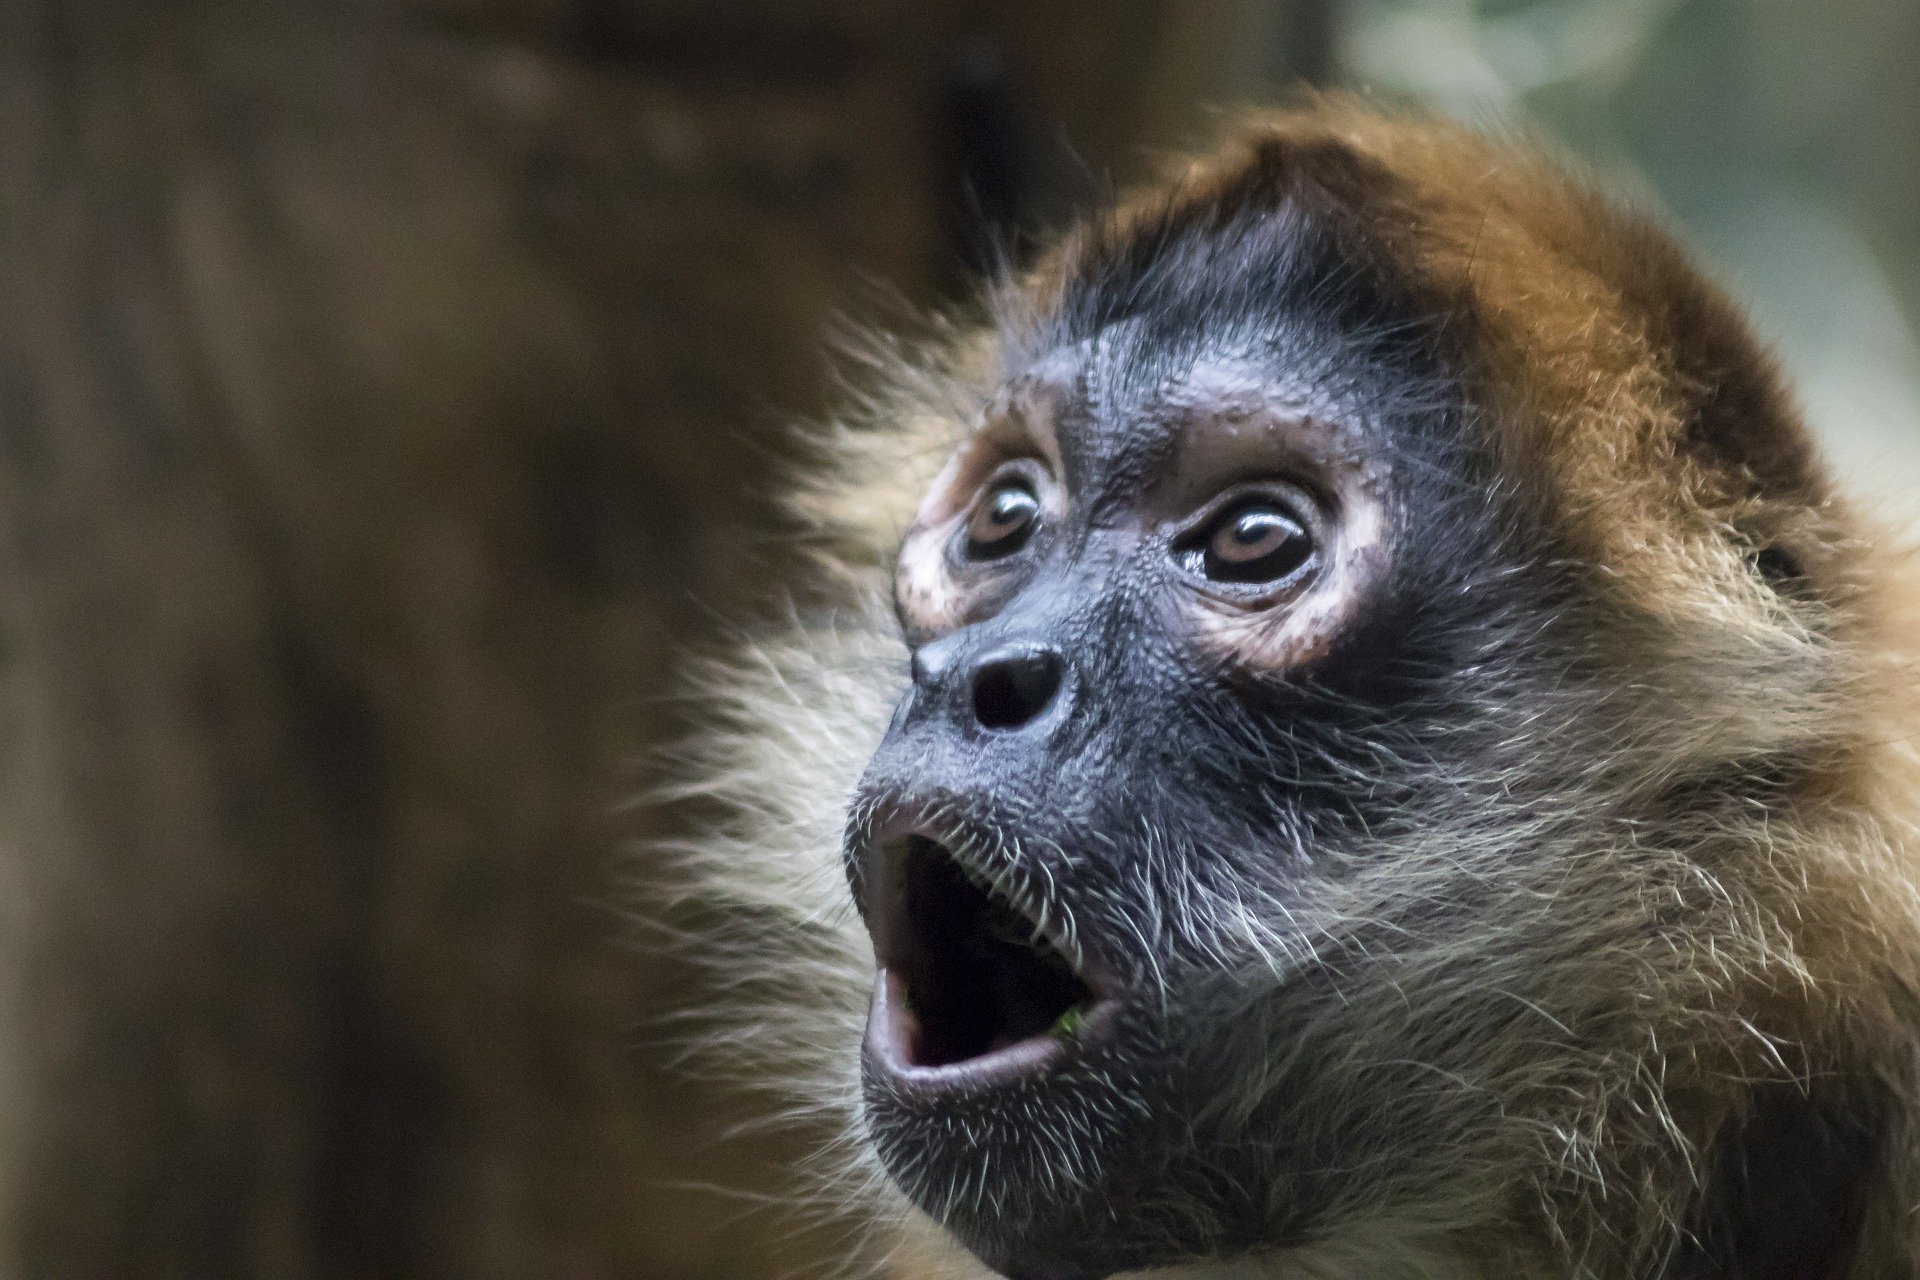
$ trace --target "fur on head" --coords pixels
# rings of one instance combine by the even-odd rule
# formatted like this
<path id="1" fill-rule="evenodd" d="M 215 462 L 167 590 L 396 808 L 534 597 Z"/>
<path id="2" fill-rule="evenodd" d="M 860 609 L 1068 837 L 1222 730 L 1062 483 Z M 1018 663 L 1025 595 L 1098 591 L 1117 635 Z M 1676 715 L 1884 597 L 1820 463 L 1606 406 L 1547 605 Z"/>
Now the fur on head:
<path id="1" fill-rule="evenodd" d="M 1251 117 L 1215 152 L 1074 232 L 1034 270 L 996 289 L 981 323 L 947 325 L 911 352 L 883 343 L 859 412 L 821 435 L 791 508 L 816 539 L 838 603 L 790 620 L 704 675 L 710 729 L 694 744 L 689 791 L 723 801 L 726 816 L 680 853 L 686 891 L 724 909 L 704 947 L 732 991 L 706 1058 L 778 1087 L 842 1135 L 822 1160 L 820 1201 L 873 1224 L 874 1262 L 897 1248 L 914 1275 L 971 1273 L 922 1208 L 989 1253 L 1030 1225 L 1032 1196 L 1069 1201 L 1088 1271 L 1146 1260 L 1198 1276 L 1914 1275 L 1920 943 L 1910 611 L 1900 566 L 1834 495 L 1775 370 L 1735 311 L 1659 230 L 1516 142 L 1328 100 L 1300 113 Z M 1091 1082 L 1088 1107 L 1033 1116 L 954 1115 L 954 1141 L 1002 1154 L 1003 1163 L 925 1165 L 876 1126 L 859 1056 L 876 961 L 842 866 L 862 777 L 911 678 L 894 593 L 931 590 L 892 563 L 948 459 L 1004 409 L 1009 387 L 1058 352 L 1113 341 L 1136 370 L 1199 328 L 1264 342 L 1275 306 L 1364 347 L 1369 378 L 1305 339 L 1289 350 L 1303 412 L 1366 402 L 1357 417 L 1410 424 L 1376 463 L 1395 495 L 1379 596 L 1406 651 L 1393 697 L 1312 681 L 1316 729 L 1283 729 L 1224 700 L 1192 753 L 1210 762 L 1238 755 L 1328 797 L 1310 814 L 1293 799 L 1201 831 L 1157 830 L 1145 795 L 1124 865 L 1144 889 L 1122 912 L 1041 900 L 1069 926 L 1133 930 L 1142 989 L 1164 997 L 1140 1034 L 1170 1055 L 1166 1073 Z M 1021 847 L 988 851 L 1017 869 L 1047 855 Z"/>

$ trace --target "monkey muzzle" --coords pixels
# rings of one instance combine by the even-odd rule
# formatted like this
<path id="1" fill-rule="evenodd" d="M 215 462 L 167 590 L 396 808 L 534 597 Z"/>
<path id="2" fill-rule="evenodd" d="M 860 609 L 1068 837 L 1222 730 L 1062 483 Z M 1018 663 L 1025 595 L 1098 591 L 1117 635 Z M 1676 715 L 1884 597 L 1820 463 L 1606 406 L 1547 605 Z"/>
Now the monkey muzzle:
<path id="1" fill-rule="evenodd" d="M 869 920 L 879 966 L 866 1043 L 868 1067 L 920 1096 L 974 1093 L 1038 1076 L 1102 1033 L 1117 1004 L 1077 956 L 1058 906 L 1006 876 L 995 876 L 986 860 L 967 856 L 968 841 L 943 840 L 910 824 L 895 823 L 872 843 L 868 856 Z"/>

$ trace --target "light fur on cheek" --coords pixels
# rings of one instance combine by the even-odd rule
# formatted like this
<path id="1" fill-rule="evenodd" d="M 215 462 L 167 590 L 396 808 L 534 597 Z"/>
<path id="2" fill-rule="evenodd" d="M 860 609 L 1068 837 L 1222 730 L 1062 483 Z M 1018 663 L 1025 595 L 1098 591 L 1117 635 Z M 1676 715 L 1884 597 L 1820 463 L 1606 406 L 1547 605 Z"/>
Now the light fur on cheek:
<path id="1" fill-rule="evenodd" d="M 915 629 L 936 633 L 955 629 L 963 619 L 968 595 L 948 570 L 944 548 L 955 533 L 956 518 L 933 527 L 916 526 L 904 543 L 896 573 L 895 590 L 901 616 Z"/>

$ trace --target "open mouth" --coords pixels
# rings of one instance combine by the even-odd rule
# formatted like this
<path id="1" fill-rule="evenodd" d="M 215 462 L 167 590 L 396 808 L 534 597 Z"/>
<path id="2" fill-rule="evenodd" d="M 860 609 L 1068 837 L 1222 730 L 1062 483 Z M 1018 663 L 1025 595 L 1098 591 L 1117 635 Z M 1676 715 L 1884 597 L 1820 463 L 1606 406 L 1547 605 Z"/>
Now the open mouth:
<path id="1" fill-rule="evenodd" d="M 876 932 L 882 966 L 870 1030 L 871 1049 L 896 1073 L 921 1077 L 924 1082 L 987 1083 L 1037 1070 L 1085 1032 L 1106 1006 L 1066 957 L 1032 921 L 972 874 L 940 843 L 921 835 L 911 835 L 885 852 L 884 892 Z"/>

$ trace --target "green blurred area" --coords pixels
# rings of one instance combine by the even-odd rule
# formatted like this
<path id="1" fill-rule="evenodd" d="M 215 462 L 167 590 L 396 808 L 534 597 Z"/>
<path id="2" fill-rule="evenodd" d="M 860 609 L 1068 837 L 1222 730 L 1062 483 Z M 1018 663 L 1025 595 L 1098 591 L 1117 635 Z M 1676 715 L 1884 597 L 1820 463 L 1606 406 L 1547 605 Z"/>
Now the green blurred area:
<path id="1" fill-rule="evenodd" d="M 1761 331 L 1778 349 L 1831 456 L 1854 484 L 1903 522 L 1920 513 L 1920 400 L 1920 147 L 1920 7 L 1897 0 L 1840 0 L 1812 5 L 1786 0 L 1548 0 L 1475 3 L 1465 0 L 1349 0 L 1341 26 L 1340 62 L 1348 82 L 1405 96 L 1466 118 L 1524 122 L 1563 142 L 1611 178 L 1665 208 L 1749 306 Z"/>

